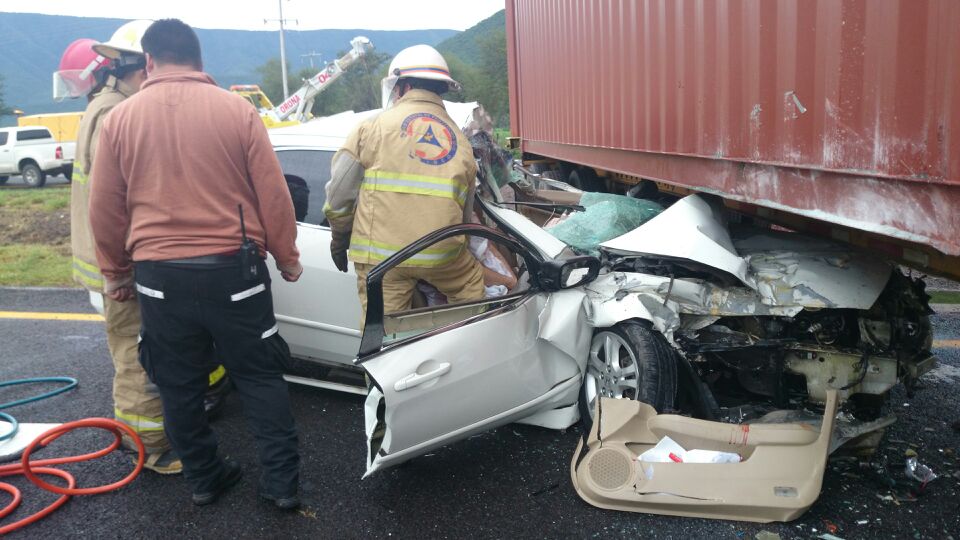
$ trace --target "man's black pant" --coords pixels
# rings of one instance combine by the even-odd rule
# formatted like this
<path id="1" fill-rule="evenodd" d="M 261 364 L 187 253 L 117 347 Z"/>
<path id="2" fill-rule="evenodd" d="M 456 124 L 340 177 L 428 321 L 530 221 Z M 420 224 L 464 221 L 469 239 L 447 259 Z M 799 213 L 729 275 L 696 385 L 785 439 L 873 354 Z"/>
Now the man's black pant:
<path id="1" fill-rule="evenodd" d="M 239 263 L 227 258 L 214 263 L 135 262 L 136 286 L 142 314 L 140 361 L 152 382 L 157 385 L 162 399 L 168 438 L 183 462 L 184 474 L 196 493 L 211 491 L 224 470 L 224 463 L 217 453 L 217 441 L 204 413 L 204 394 L 207 389 L 212 357 L 222 361 L 241 396 L 249 425 L 257 441 L 262 472 L 259 488 L 268 494 L 281 497 L 297 494 L 299 466 L 296 431 L 290 405 L 287 384 L 282 378 L 283 368 L 289 357 L 289 349 L 277 331 L 266 264 L 259 262 L 259 278 L 251 281 L 241 278 Z"/>

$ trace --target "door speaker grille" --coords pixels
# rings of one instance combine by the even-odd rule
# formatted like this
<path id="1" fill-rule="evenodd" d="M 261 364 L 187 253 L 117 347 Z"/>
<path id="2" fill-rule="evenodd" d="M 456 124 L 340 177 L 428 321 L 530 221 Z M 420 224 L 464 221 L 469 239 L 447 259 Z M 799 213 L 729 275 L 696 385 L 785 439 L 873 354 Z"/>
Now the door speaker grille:
<path id="1" fill-rule="evenodd" d="M 608 448 L 602 448 L 593 453 L 588 464 L 589 475 L 592 482 L 600 488 L 607 490 L 616 490 L 622 488 L 630 481 L 632 473 L 632 464 L 630 458 L 617 450 Z"/>

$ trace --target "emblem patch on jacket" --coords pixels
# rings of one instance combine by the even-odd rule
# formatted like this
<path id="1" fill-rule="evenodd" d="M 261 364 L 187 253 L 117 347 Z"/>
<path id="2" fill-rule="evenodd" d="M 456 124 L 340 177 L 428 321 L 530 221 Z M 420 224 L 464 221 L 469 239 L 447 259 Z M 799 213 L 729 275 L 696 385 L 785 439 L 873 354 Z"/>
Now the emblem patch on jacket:
<path id="1" fill-rule="evenodd" d="M 454 130 L 446 123 L 436 116 L 428 113 L 415 113 L 405 118 L 400 127 L 404 137 L 410 137 L 415 141 L 410 157 L 418 159 L 423 163 L 429 165 L 441 165 L 449 161 L 456 155 L 458 146 L 457 140 Z"/>

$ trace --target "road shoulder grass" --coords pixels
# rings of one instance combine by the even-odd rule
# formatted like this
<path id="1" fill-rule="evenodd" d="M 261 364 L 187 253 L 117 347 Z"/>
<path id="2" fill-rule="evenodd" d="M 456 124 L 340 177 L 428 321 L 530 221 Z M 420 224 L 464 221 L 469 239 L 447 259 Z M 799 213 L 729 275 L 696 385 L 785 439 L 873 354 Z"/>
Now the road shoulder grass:
<path id="1" fill-rule="evenodd" d="M 0 189 L 0 286 L 72 286 L 69 219 L 70 185 L 34 189 L 6 186 Z"/>
<path id="2" fill-rule="evenodd" d="M 0 284 L 7 286 L 72 286 L 69 246 L 65 249 L 61 246 L 54 246 L 35 244 L 15 244 L 6 246 L 0 246 Z"/>

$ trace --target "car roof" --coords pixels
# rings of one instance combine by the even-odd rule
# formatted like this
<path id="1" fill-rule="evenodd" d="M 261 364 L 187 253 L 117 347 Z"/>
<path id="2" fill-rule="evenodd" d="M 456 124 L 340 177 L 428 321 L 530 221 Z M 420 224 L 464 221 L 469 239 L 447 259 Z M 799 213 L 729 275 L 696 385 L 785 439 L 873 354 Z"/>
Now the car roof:
<path id="1" fill-rule="evenodd" d="M 382 108 L 359 112 L 347 111 L 330 116 L 313 119 L 305 123 L 268 130 L 269 135 L 274 148 L 310 148 L 322 150 L 336 151 L 342 146 L 348 135 L 357 124 L 380 113 Z M 462 130 L 474 121 L 475 111 L 479 107 L 476 102 L 464 103 L 459 103 L 443 101 L 448 113 Z"/>
<path id="2" fill-rule="evenodd" d="M 26 126 L 15 126 L 0 128 L 1 131 L 16 132 L 30 130 L 42 129 L 50 132 L 49 128 L 45 126 L 37 125 L 28 125 Z"/>
<path id="3" fill-rule="evenodd" d="M 360 112 L 347 111 L 331 116 L 313 119 L 305 123 L 279 128 L 275 128 L 268 131 L 272 143 L 275 148 L 290 147 L 304 147 L 335 151 L 341 147 L 347 136 L 354 127 L 362 121 L 379 113 L 379 109 Z"/>

